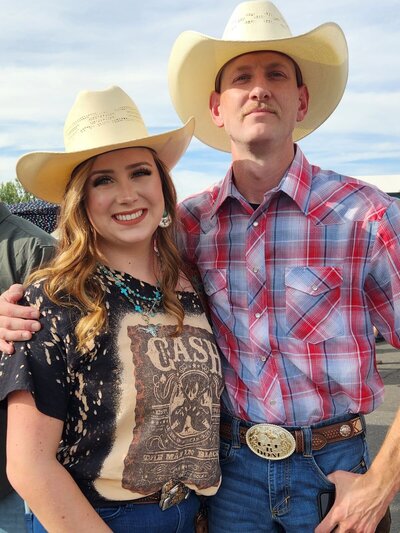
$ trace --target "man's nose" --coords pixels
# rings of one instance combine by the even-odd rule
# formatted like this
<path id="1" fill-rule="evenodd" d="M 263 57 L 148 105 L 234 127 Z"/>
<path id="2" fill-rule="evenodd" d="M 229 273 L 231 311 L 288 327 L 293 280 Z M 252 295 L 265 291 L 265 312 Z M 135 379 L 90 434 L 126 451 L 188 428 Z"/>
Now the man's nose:
<path id="1" fill-rule="evenodd" d="M 252 99 L 261 101 L 270 98 L 271 94 L 271 93 L 266 83 L 258 82 L 252 87 L 249 97 Z"/>

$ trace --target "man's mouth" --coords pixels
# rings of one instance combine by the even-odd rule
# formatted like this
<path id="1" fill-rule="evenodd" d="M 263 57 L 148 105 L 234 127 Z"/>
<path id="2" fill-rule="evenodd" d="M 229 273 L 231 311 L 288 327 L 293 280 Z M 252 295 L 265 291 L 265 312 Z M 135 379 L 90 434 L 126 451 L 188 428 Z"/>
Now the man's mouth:
<path id="1" fill-rule="evenodd" d="M 267 113 L 276 114 L 276 111 L 271 107 L 267 105 L 263 104 L 262 105 L 258 105 L 256 106 L 252 105 L 247 108 L 245 108 L 243 112 L 243 116 L 246 116 L 257 113 Z"/>

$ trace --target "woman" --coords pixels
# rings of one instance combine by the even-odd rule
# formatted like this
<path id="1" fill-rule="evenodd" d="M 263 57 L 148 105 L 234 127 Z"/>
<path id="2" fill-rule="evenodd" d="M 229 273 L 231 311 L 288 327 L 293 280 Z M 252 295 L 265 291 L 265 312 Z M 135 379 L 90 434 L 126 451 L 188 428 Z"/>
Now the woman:
<path id="1" fill-rule="evenodd" d="M 218 454 L 219 396 L 223 382 L 217 350 L 199 298 L 183 269 L 174 243 L 176 194 L 168 172 L 184 153 L 193 132 L 192 120 L 176 131 L 149 137 L 136 106 L 121 89 L 114 87 L 105 91 L 80 93 L 64 125 L 66 153 L 33 153 L 22 156 L 17 165 L 17 175 L 27 189 L 46 201 L 61 202 L 59 251 L 52 264 L 32 275 L 24 302 L 40 308 L 42 328 L 32 340 L 16 344 L 16 354 L 2 357 L 0 369 L 0 398 L 8 397 L 8 474 L 11 482 L 32 509 L 32 531 L 67 532 L 194 531 L 194 519 L 199 506 L 198 494 L 210 495 L 216 492 L 220 481 Z"/>

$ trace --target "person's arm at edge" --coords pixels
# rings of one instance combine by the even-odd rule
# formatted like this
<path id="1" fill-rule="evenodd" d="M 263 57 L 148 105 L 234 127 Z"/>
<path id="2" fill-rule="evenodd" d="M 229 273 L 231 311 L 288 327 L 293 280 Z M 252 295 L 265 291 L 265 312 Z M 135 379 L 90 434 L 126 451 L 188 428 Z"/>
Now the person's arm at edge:
<path id="1" fill-rule="evenodd" d="M 7 474 L 12 485 L 27 503 L 44 527 L 51 533 L 68 533 L 72 531 L 79 531 L 83 533 L 104 533 L 112 531 L 99 516 L 82 493 L 71 476 L 61 464 L 56 460 L 56 452 L 61 436 L 63 425 L 62 421 L 48 416 L 40 412 L 36 407 L 31 393 L 24 391 L 17 391 L 9 395 L 8 400 L 7 453 Z"/>
<path id="2" fill-rule="evenodd" d="M 23 287 L 19 284 L 14 284 L 0 296 L 0 351 L 10 354 L 14 352 L 13 341 L 29 340 L 32 336 L 32 332 L 38 331 L 41 327 L 38 321 L 39 314 L 36 308 L 17 305 L 17 302 L 23 297 Z M 54 257 L 56 241 L 45 244 L 34 238 L 26 241 L 25 245 L 20 251 L 21 256 L 19 257 L 18 266 L 15 273 L 16 277 L 15 282 L 23 282 L 30 272 L 49 262 Z"/>
<path id="3" fill-rule="evenodd" d="M 17 302 L 23 297 L 23 286 L 16 284 L 12 286 L 0 296 L 0 351 L 10 354 L 14 352 L 13 341 L 29 340 L 32 336 L 32 332 L 38 331 L 41 327 L 40 323 L 38 320 L 40 315 L 38 310 L 34 307 L 18 305 Z"/>
<path id="4" fill-rule="evenodd" d="M 336 487 L 336 496 L 334 505 L 326 517 L 316 529 L 314 533 L 330 533 L 337 526 L 334 533 L 341 533 L 349 531 L 356 533 L 374 533 L 379 522 L 385 513 L 386 509 L 400 489 L 400 409 L 399 409 L 382 445 L 369 470 L 364 474 L 360 475 L 342 471 L 335 471 L 327 477 Z"/>

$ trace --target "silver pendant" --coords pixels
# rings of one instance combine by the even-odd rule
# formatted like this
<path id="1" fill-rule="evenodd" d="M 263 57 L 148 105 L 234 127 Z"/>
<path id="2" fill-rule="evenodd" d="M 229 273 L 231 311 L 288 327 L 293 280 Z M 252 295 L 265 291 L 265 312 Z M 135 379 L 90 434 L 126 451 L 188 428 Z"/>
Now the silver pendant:
<path id="1" fill-rule="evenodd" d="M 149 334 L 153 337 L 157 336 L 158 332 L 158 325 L 153 324 L 149 324 L 146 326 L 141 326 L 139 329 L 144 331 Z"/>

